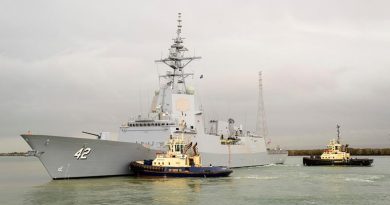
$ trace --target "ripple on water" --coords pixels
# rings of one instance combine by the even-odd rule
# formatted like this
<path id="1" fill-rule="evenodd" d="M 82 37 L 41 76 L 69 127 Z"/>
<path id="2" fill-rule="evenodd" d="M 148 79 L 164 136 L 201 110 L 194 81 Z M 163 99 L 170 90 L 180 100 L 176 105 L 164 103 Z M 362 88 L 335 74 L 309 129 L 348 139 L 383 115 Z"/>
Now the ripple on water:
<path id="1" fill-rule="evenodd" d="M 357 182 L 372 183 L 379 180 L 380 179 L 384 177 L 383 175 L 374 175 L 370 176 L 359 176 L 351 177 L 347 177 L 343 180 L 350 182 Z"/>
<path id="2" fill-rule="evenodd" d="M 301 164 L 266 164 L 268 165 L 258 166 L 259 167 L 275 167 L 273 166 L 278 167 L 298 167 L 303 165 Z"/>
<path id="3" fill-rule="evenodd" d="M 251 179 L 264 180 L 268 180 L 277 179 L 280 177 L 272 176 L 263 176 L 253 175 L 249 175 L 249 176 L 233 177 L 233 179 Z"/>

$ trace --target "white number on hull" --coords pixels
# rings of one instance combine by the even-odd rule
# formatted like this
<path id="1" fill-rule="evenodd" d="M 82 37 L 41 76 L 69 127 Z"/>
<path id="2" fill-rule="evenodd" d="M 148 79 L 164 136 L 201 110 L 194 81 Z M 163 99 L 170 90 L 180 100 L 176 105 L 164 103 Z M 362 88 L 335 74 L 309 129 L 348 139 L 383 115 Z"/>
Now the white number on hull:
<path id="1" fill-rule="evenodd" d="M 75 159 L 87 159 L 87 155 L 91 152 L 91 148 L 87 147 L 86 148 L 82 148 L 75 153 L 74 156 L 75 157 L 77 158 Z"/>
<path id="2" fill-rule="evenodd" d="M 92 148 L 87 148 L 89 147 L 85 148 L 84 149 L 84 150 L 82 154 L 81 155 L 80 159 L 87 159 L 87 155 L 90 153 L 91 149 Z"/>

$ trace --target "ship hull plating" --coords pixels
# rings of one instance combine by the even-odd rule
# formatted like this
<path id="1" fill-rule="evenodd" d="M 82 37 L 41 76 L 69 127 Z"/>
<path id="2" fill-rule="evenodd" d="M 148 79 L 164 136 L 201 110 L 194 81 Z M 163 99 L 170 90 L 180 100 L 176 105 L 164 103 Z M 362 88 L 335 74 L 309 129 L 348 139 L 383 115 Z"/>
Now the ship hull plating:
<path id="1" fill-rule="evenodd" d="M 139 144 L 133 143 L 92 139 L 65 137 L 42 135 L 21 135 L 35 152 L 35 156 L 40 160 L 50 176 L 54 179 L 82 178 L 87 177 L 96 177 L 130 175 L 128 167 L 129 162 L 135 160 L 140 160 L 154 157 L 156 152 L 155 150 L 148 149 Z"/>
<path id="2" fill-rule="evenodd" d="M 227 166 L 233 168 L 245 167 L 258 166 L 262 166 L 272 164 L 283 164 L 287 156 L 286 154 L 269 154 L 266 152 L 249 153 L 221 154 L 201 152 L 202 160 L 205 165 L 222 166 Z"/>

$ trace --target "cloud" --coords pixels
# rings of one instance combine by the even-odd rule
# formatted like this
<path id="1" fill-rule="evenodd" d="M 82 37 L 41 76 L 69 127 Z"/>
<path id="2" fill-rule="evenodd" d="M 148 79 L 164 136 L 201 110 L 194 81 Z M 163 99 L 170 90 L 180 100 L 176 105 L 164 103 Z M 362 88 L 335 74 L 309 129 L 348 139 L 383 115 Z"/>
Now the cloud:
<path id="1" fill-rule="evenodd" d="M 256 123 L 258 70 L 263 70 L 264 96 L 269 132 L 273 142 L 285 146 L 322 146 L 334 133 L 334 125 L 341 122 L 343 131 L 350 142 L 359 146 L 387 146 L 390 117 L 387 92 L 390 87 L 388 78 L 390 61 L 387 56 L 390 51 L 389 30 L 387 26 L 390 16 L 387 11 L 388 4 L 385 0 L 368 4 L 364 1 L 323 2 L 303 1 L 256 1 L 234 2 L 219 1 L 211 3 L 206 1 L 132 2 L 127 1 L 109 2 L 84 1 L 80 2 L 43 1 L 18 3 L 4 0 L 0 4 L 0 114 L 0 138 L 16 137 L 27 130 L 41 133 L 80 137 L 83 130 L 95 132 L 106 131 L 116 132 L 119 126 L 130 117 L 147 112 L 154 90 L 158 88 L 157 76 L 167 69 L 162 65 L 154 65 L 154 60 L 166 55 L 176 28 L 176 12 L 183 12 L 183 34 L 190 54 L 195 53 L 204 58 L 190 64 L 187 71 L 206 76 L 201 80 L 196 78 L 189 80 L 196 88 L 208 119 L 226 119 L 232 117 L 253 131 Z"/>

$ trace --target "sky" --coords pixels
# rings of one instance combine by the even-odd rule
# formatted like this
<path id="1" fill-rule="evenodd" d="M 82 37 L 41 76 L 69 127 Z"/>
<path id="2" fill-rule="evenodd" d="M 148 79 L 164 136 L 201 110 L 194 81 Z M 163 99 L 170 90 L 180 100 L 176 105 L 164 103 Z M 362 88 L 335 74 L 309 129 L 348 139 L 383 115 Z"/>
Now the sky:
<path id="1" fill-rule="evenodd" d="M 191 82 L 205 111 L 206 119 L 226 120 L 232 118 L 244 125 L 248 130 L 255 130 L 256 124 L 258 85 L 258 71 L 263 72 L 263 96 L 269 137 L 273 144 L 289 149 L 323 148 L 336 134 L 336 124 L 341 124 L 341 138 L 353 147 L 390 147 L 390 33 L 390 2 L 353 0 L 335 1 L 302 0 L 248 1 L 172 0 L 156 1 L 55 1 L 24 1 L 2 0 L 0 4 L 0 152 L 25 151 L 29 148 L 19 135 L 30 130 L 34 134 L 49 134 L 61 136 L 84 137 L 80 131 L 117 133 L 120 125 L 131 117 L 147 113 L 154 91 L 158 89 L 158 75 L 166 71 L 166 67 L 153 61 L 166 55 L 176 31 L 177 12 L 182 12 L 183 28 L 182 32 L 190 55 L 202 56 L 201 60 L 192 62 L 186 69 L 197 76 L 204 74 L 203 80 L 195 77 Z"/>

